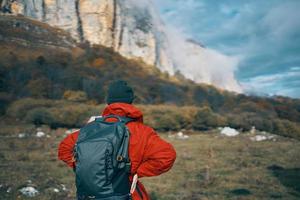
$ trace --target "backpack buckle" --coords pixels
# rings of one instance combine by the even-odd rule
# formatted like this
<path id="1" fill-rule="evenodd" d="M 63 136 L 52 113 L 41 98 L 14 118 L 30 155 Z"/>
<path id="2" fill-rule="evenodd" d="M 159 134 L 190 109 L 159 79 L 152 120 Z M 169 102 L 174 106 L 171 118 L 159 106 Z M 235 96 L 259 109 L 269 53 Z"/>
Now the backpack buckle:
<path id="1" fill-rule="evenodd" d="M 124 159 L 124 157 L 120 155 L 117 156 L 117 161 L 120 162 L 122 162 Z"/>

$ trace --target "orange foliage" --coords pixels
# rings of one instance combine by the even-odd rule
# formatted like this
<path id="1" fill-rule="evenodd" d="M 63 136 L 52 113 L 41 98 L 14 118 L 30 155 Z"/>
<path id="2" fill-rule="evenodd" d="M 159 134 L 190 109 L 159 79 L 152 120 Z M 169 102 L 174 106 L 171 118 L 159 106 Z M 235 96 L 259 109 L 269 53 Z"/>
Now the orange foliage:
<path id="1" fill-rule="evenodd" d="M 76 47 L 72 49 L 72 57 L 76 59 L 77 58 L 78 58 L 83 55 L 84 55 L 85 51 L 82 49 L 78 47 Z"/>
<path id="2" fill-rule="evenodd" d="M 91 66 L 95 68 L 99 68 L 103 66 L 105 63 L 105 59 L 101 58 L 97 58 L 93 60 L 91 64 Z"/>

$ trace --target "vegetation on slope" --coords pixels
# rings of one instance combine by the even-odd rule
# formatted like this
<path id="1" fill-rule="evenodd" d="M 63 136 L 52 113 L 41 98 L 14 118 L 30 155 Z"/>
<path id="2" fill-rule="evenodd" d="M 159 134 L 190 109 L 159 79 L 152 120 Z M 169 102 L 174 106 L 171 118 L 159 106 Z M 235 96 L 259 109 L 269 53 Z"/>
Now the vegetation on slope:
<path id="1" fill-rule="evenodd" d="M 164 105 L 160 104 L 156 105 L 144 105 L 138 104 L 137 107 L 141 109 L 144 114 L 144 122 L 159 131 L 165 132 L 168 131 L 178 131 L 183 129 L 190 130 L 201 130 L 199 131 L 214 129 L 220 127 L 228 126 L 246 131 L 250 130 L 252 126 L 256 126 L 256 129 L 270 132 L 285 136 L 296 138 L 300 139 L 300 129 L 298 123 L 283 119 L 267 117 L 265 118 L 254 112 L 235 113 L 222 114 L 215 112 L 208 106 L 188 106 Z M 104 104 L 96 105 L 89 103 L 76 102 L 65 100 L 33 99 L 29 98 L 23 98 L 12 103 L 8 108 L 6 114 L 6 121 L 10 123 L 28 123 L 40 126 L 45 124 L 53 128 L 65 127 L 72 128 L 79 128 L 83 126 L 91 116 L 100 115 L 105 106 Z"/>
<path id="2" fill-rule="evenodd" d="M 61 126 L 78 126 L 83 123 L 80 118 L 67 123 L 50 122 L 52 118 L 57 119 L 57 112 L 61 112 L 71 103 L 76 104 L 69 108 L 76 113 L 83 108 L 88 113 L 94 109 L 93 105 L 105 103 L 105 92 L 110 81 L 117 79 L 125 79 L 134 88 L 136 97 L 135 103 L 142 104 L 158 104 L 173 105 L 165 115 L 154 107 L 152 114 L 159 117 L 166 116 L 165 124 L 162 129 L 169 130 L 185 128 L 191 128 L 200 130 L 227 125 L 245 130 L 249 130 L 253 125 L 259 129 L 293 137 L 299 138 L 300 106 L 300 100 L 281 97 L 267 98 L 246 96 L 217 89 L 215 87 L 203 84 L 197 84 L 184 78 L 179 74 L 175 77 L 171 77 L 167 74 L 160 71 L 137 60 L 129 60 L 107 48 L 100 46 L 91 46 L 87 43 L 77 44 L 63 31 L 38 22 L 20 17 L 5 16 L 0 15 L 0 44 L 0 114 L 13 117 L 12 110 L 20 104 L 26 104 L 25 108 L 21 106 L 13 112 L 22 113 L 23 108 L 27 112 L 19 118 L 23 121 L 30 120 L 35 123 L 45 123 L 54 127 Z M 171 118 L 178 108 L 176 106 L 194 106 L 193 112 L 185 111 L 174 114 L 175 119 Z M 184 123 L 182 117 L 184 112 L 189 112 L 193 120 Z M 34 105 L 33 107 L 40 110 L 33 110 L 29 105 Z M 66 118 L 72 115 L 66 114 Z"/>

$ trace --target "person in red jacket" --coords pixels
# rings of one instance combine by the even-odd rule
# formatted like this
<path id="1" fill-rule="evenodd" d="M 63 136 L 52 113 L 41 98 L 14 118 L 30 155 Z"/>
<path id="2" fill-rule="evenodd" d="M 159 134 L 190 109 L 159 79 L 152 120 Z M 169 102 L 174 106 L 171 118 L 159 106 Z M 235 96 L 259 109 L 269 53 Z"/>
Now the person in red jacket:
<path id="1" fill-rule="evenodd" d="M 171 169 L 176 158 L 176 154 L 175 150 L 171 144 L 165 141 L 156 133 L 154 129 L 143 124 L 143 115 L 141 111 L 132 104 L 134 97 L 133 91 L 131 87 L 129 87 L 125 81 L 116 81 L 109 85 L 107 100 L 107 107 L 103 110 L 102 116 L 113 115 L 126 116 L 135 119 L 135 120 L 126 124 L 130 132 L 129 149 L 129 155 L 131 162 L 131 174 L 129 178 L 131 180 L 136 173 L 139 179 L 143 177 L 157 176 Z M 63 161 L 69 166 L 73 168 L 75 167 L 75 161 L 73 155 L 73 149 L 80 132 L 78 130 L 69 135 L 59 144 L 58 153 L 58 158 Z M 133 200 L 149 200 L 150 198 L 141 182 L 138 181 L 136 188 L 132 195 Z"/>

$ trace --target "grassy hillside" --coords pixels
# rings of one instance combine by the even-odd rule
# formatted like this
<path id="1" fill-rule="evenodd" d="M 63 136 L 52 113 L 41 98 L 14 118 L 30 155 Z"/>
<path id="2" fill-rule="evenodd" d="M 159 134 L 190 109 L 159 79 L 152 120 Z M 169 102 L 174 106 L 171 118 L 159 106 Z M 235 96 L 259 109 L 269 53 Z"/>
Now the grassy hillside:
<path id="1" fill-rule="evenodd" d="M 298 138 L 300 137 L 300 100 L 278 97 L 271 98 L 253 97 L 221 90 L 205 84 L 197 84 L 182 77 L 179 73 L 173 77 L 161 72 L 152 66 L 148 66 L 137 60 L 129 60 L 107 48 L 100 46 L 91 46 L 87 43 L 81 44 L 76 43 L 66 32 L 39 22 L 33 21 L 20 16 L 19 17 L 0 15 L 0 113 L 6 117 L 11 117 L 15 120 L 19 119 L 11 112 L 25 113 L 15 108 L 22 104 L 29 104 L 29 108 L 41 108 L 45 114 L 53 111 L 52 115 L 55 119 L 56 115 L 51 106 L 64 108 L 65 104 L 75 103 L 84 105 L 93 105 L 105 103 L 105 94 L 108 84 L 114 79 L 125 79 L 134 88 L 136 97 L 135 103 L 142 104 L 161 104 L 179 106 L 195 106 L 197 111 L 193 115 L 196 121 L 188 127 L 178 125 L 174 122 L 164 129 L 194 128 L 192 129 L 203 130 L 228 125 L 239 129 L 248 130 L 255 125 L 258 129 Z M 18 118 L 23 122 L 30 117 L 28 112 Z M 64 126 L 77 126 L 81 123 L 76 123 L 72 122 L 68 124 L 60 123 Z M 41 121 L 52 126 L 51 122 Z"/>

